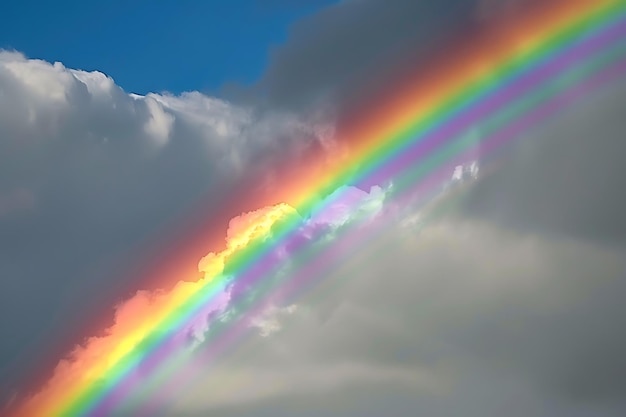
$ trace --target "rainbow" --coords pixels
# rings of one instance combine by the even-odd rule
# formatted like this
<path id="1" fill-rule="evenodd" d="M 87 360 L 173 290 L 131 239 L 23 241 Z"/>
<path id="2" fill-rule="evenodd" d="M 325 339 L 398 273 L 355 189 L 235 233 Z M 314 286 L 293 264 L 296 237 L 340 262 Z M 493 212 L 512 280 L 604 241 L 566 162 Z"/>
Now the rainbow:
<path id="1" fill-rule="evenodd" d="M 436 192 L 453 167 L 468 160 L 478 148 L 493 159 L 507 145 L 560 110 L 609 81 L 626 73 L 626 2 L 622 0 L 555 0 L 531 7 L 519 15 L 505 19 L 465 42 L 448 56 L 419 71 L 412 80 L 390 88 L 394 93 L 377 108 L 340 134 L 339 141 L 346 144 L 347 154 L 320 169 L 321 162 L 309 161 L 311 168 L 296 170 L 275 199 L 281 203 L 250 214 L 251 221 L 241 226 L 223 251 L 208 255 L 200 265 L 205 277 L 197 282 L 183 282 L 161 298 L 150 317 L 141 318 L 138 326 L 121 326 L 115 332 L 124 336 L 101 344 L 93 354 L 85 349 L 74 353 L 75 358 L 91 354 L 91 365 L 81 368 L 70 360 L 62 363 L 49 383 L 34 396 L 25 400 L 14 413 L 20 417 L 38 417 L 109 416 L 120 410 L 139 409 L 132 415 L 157 415 L 166 405 L 165 398 L 192 384 L 197 375 L 182 365 L 194 354 L 224 351 L 246 333 L 243 325 L 208 330 L 203 346 L 190 346 L 179 341 L 181 331 L 220 304 L 219 296 L 235 281 L 256 287 L 258 294 L 254 299 L 240 300 L 239 310 L 244 312 L 231 323 L 241 322 L 258 312 L 255 303 L 272 289 L 267 278 L 278 271 L 284 261 L 275 251 L 286 246 L 297 267 L 297 279 L 281 283 L 281 292 L 296 294 L 324 270 L 334 267 L 350 253 L 355 253 L 384 226 L 348 229 L 329 244 L 313 246 L 299 236 L 310 219 L 322 214 L 344 193 L 342 186 L 351 185 L 364 189 L 383 185 L 385 199 L 400 205 L 407 204 L 417 197 L 425 200 Z M 139 405 L 131 398 L 150 398 Z M 148 376 L 137 378 L 139 367 Z"/>

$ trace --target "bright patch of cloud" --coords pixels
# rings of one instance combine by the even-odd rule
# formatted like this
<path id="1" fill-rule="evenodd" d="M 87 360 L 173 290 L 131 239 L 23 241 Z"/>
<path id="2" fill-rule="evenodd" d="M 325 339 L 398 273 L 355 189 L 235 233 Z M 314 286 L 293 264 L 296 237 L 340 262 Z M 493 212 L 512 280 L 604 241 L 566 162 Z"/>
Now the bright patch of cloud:
<path id="1" fill-rule="evenodd" d="M 150 97 L 146 97 L 145 100 L 146 105 L 149 111 L 150 116 L 144 127 L 146 133 L 155 139 L 159 145 L 164 145 L 170 137 L 172 126 L 174 122 L 174 116 L 166 112 L 159 102 Z"/>

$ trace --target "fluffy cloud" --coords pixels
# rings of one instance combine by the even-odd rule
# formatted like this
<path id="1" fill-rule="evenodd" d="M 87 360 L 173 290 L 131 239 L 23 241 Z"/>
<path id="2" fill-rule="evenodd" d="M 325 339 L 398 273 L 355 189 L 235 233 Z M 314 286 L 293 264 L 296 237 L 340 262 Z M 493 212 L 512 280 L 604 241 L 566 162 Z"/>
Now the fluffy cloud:
<path id="1" fill-rule="evenodd" d="M 4 341 L 0 350 L 0 379 L 7 380 L 25 370 L 20 368 L 40 354 L 38 347 L 51 339 L 77 342 L 79 335 L 63 329 L 75 328 L 76 312 L 99 303 L 105 309 L 134 289 L 119 274 L 137 253 L 136 248 L 159 237 L 166 224 L 183 215 L 193 202 L 210 195 L 212 203 L 205 206 L 207 217 L 222 206 L 221 200 L 247 178 L 270 179 L 273 161 L 295 158 L 312 147 L 326 147 L 331 141 L 323 124 L 284 112 L 259 112 L 195 92 L 175 96 L 167 93 L 141 96 L 126 93 L 109 77 L 101 73 L 69 69 L 62 64 L 30 59 L 17 52 L 0 51 L 0 275 L 4 284 L 0 296 L 0 314 L 4 317 L 19 317 L 19 320 L 3 320 L 0 329 Z M 49 344 L 50 355 L 58 357 L 71 347 Z"/>

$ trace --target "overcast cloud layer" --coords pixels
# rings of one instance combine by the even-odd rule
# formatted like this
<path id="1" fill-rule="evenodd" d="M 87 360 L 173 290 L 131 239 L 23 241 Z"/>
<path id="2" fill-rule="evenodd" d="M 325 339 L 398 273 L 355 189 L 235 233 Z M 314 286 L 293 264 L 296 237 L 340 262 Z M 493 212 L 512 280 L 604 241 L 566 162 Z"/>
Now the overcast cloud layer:
<path id="1" fill-rule="evenodd" d="M 626 86 L 622 81 L 531 133 L 505 156 L 503 169 L 472 184 L 451 214 L 417 231 L 401 220 L 385 234 L 386 247 L 370 246 L 366 256 L 327 277 L 317 290 L 295 304 L 278 304 L 257 322 L 257 334 L 231 357 L 210 366 L 207 378 L 179 399 L 171 415 L 197 417 L 213 413 L 224 416 L 402 416 L 413 415 L 613 417 L 626 415 L 626 339 L 621 328 L 626 312 L 621 295 L 626 291 L 626 236 L 624 182 Z M 87 73 L 23 57 L 19 53 L 0 52 L 0 335 L 0 388 L 7 399 L 26 362 L 38 355 L 48 339 L 65 337 L 74 319 L 104 293 L 116 292 L 115 267 L 167 220 L 181 213 L 191 201 L 211 190 L 217 196 L 226 194 L 235 181 L 274 150 L 297 153 L 304 141 L 323 141 L 320 127 L 284 111 L 273 110 L 262 114 L 202 94 L 130 96 L 101 73 Z M 342 109 L 367 82 L 384 71 L 384 56 L 401 58 L 423 39 L 438 38 L 448 24 L 494 17 L 494 8 L 517 2 L 440 2 L 349 0 L 295 27 L 289 44 L 276 51 L 260 87 L 269 97 L 272 109 L 302 108 L 320 99 Z M 384 25 L 394 31 L 373 30 Z"/>
<path id="2" fill-rule="evenodd" d="M 325 283 L 333 290 L 315 292 L 289 313 L 279 316 L 281 330 L 266 337 L 259 337 L 225 361 L 213 367 L 203 383 L 194 384 L 171 415 L 202 415 L 201 411 L 215 408 L 220 415 L 360 415 L 375 410 L 386 415 L 451 415 L 482 416 L 489 415 L 537 416 L 548 415 L 622 415 L 624 404 L 624 361 L 621 354 L 626 345 L 619 323 L 626 312 L 619 296 L 625 288 L 623 275 L 626 264 L 622 251 L 585 243 L 499 230 L 487 223 L 446 221 L 426 228 L 417 237 L 405 229 L 389 231 L 391 243 L 384 247 L 372 247 L 365 258 L 377 262 L 359 262 L 330 276 Z"/>
<path id="3" fill-rule="evenodd" d="M 619 156 L 625 151 L 621 133 L 626 126 L 620 112 L 626 105 L 626 89 L 623 82 L 603 91 L 549 123 L 530 132 L 506 155 L 503 169 L 464 186 L 464 192 L 445 198 L 453 202 L 453 211 L 420 228 L 411 221 L 418 212 L 402 218 L 332 275 L 324 277 L 317 287 L 298 303 L 273 306 L 258 334 L 228 358 L 213 364 L 204 382 L 195 382 L 181 397 L 171 415 L 201 416 L 208 409 L 225 416 L 305 416 L 418 415 L 441 416 L 622 416 L 626 410 L 626 337 L 621 329 L 626 310 L 622 297 L 626 288 L 626 251 L 619 207 L 624 203 L 619 188 L 624 181 Z"/>

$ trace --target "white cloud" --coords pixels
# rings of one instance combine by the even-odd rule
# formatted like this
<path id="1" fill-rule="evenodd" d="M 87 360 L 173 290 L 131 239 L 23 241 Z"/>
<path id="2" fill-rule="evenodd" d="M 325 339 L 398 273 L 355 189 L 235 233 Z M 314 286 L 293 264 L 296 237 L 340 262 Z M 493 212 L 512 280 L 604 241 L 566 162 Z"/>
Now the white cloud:
<path id="1" fill-rule="evenodd" d="M 293 314 L 297 309 L 297 305 L 293 304 L 282 308 L 271 306 L 267 308 L 260 314 L 252 318 L 251 323 L 251 327 L 258 328 L 259 334 L 263 337 L 267 337 L 276 332 L 280 331 L 281 327 L 280 322 L 283 316 Z"/>
<path id="2" fill-rule="evenodd" d="M 23 56 L 13 53 L 0 60 L 6 70 L 30 92 L 39 98 L 43 101 L 56 105 L 63 105 L 67 104 L 67 92 L 74 80 L 71 72 L 66 69 L 61 63 L 57 62 L 51 65 L 47 62 L 39 60 L 28 60 Z"/>
<path id="3" fill-rule="evenodd" d="M 112 92 L 117 88 L 112 78 L 98 71 L 89 72 L 80 70 L 70 70 L 74 77 L 84 84 L 94 99 L 112 99 Z"/>
<path id="4" fill-rule="evenodd" d="M 151 94 L 147 95 L 160 103 L 169 110 L 175 113 L 179 117 L 190 123 L 200 126 L 204 129 L 207 139 L 216 134 L 220 138 L 236 138 L 241 132 L 242 126 L 252 123 L 252 117 L 249 110 L 235 107 L 224 101 L 196 92 L 185 92 L 178 96 L 167 94 Z"/>
<path id="5" fill-rule="evenodd" d="M 160 94 L 152 93 L 142 96 L 123 92 L 110 77 L 96 71 L 91 72 L 69 69 L 59 62 L 52 64 L 41 60 L 29 59 L 17 52 L 0 51 L 0 83 L 2 87 L 0 101 L 3 109 L 9 109 L 9 104 L 23 116 L 15 118 L 9 112 L 3 120 L 4 130 L 12 126 L 20 134 L 35 133 L 39 136 L 57 136 L 65 133 L 64 128 L 76 129 L 77 124 L 85 130 L 73 132 L 109 137 L 122 127 L 138 141 L 141 131 L 151 140 L 162 146 L 170 140 L 192 140 L 190 134 L 209 142 L 214 142 L 222 145 L 210 149 L 223 155 L 235 149 L 241 159 L 246 161 L 263 147 L 272 146 L 272 141 L 279 141 L 281 146 L 289 145 L 296 146 L 298 141 L 313 139 L 328 142 L 324 130 L 291 114 L 268 114 L 261 117 L 253 117 L 250 109 L 241 108 L 220 99 L 209 97 L 198 92 L 187 92 L 177 96 L 166 93 Z M 109 132 L 93 131 L 97 127 Z M 176 123 L 182 124 L 177 131 Z M 217 155 L 206 156 L 213 159 Z"/>
<path id="6" fill-rule="evenodd" d="M 172 126 L 174 122 L 174 116 L 166 112 L 161 104 L 149 96 L 144 99 L 150 114 L 149 119 L 144 126 L 146 133 L 155 139 L 159 145 L 164 145 L 170 137 Z"/>
<path id="7" fill-rule="evenodd" d="M 128 288 L 143 283 L 127 284 L 128 278 L 115 268 L 133 264 L 140 248 L 162 240 L 164 232 L 200 200 L 210 200 L 202 207 L 208 218 L 213 215 L 240 180 L 252 177 L 260 181 L 271 176 L 272 161 L 286 157 L 297 158 L 308 145 L 329 142 L 316 123 L 300 115 L 271 112 L 260 113 L 195 91 L 177 95 L 152 93 L 142 96 L 126 93 L 106 74 L 67 68 L 62 64 L 27 58 L 19 52 L 0 51 L 0 273 L 3 278 L 0 301 L 3 316 L 20 318 L 16 321 L 2 321 L 0 331 L 8 341 L 0 346 L 0 358 L 22 357 L 27 362 L 40 355 L 36 348 L 45 329 L 75 328 L 81 315 L 75 312 L 93 308 L 93 300 L 107 300 L 109 306 L 127 296 Z M 11 365 L 4 358 L 0 367 L 19 373 L 24 363 Z"/>

